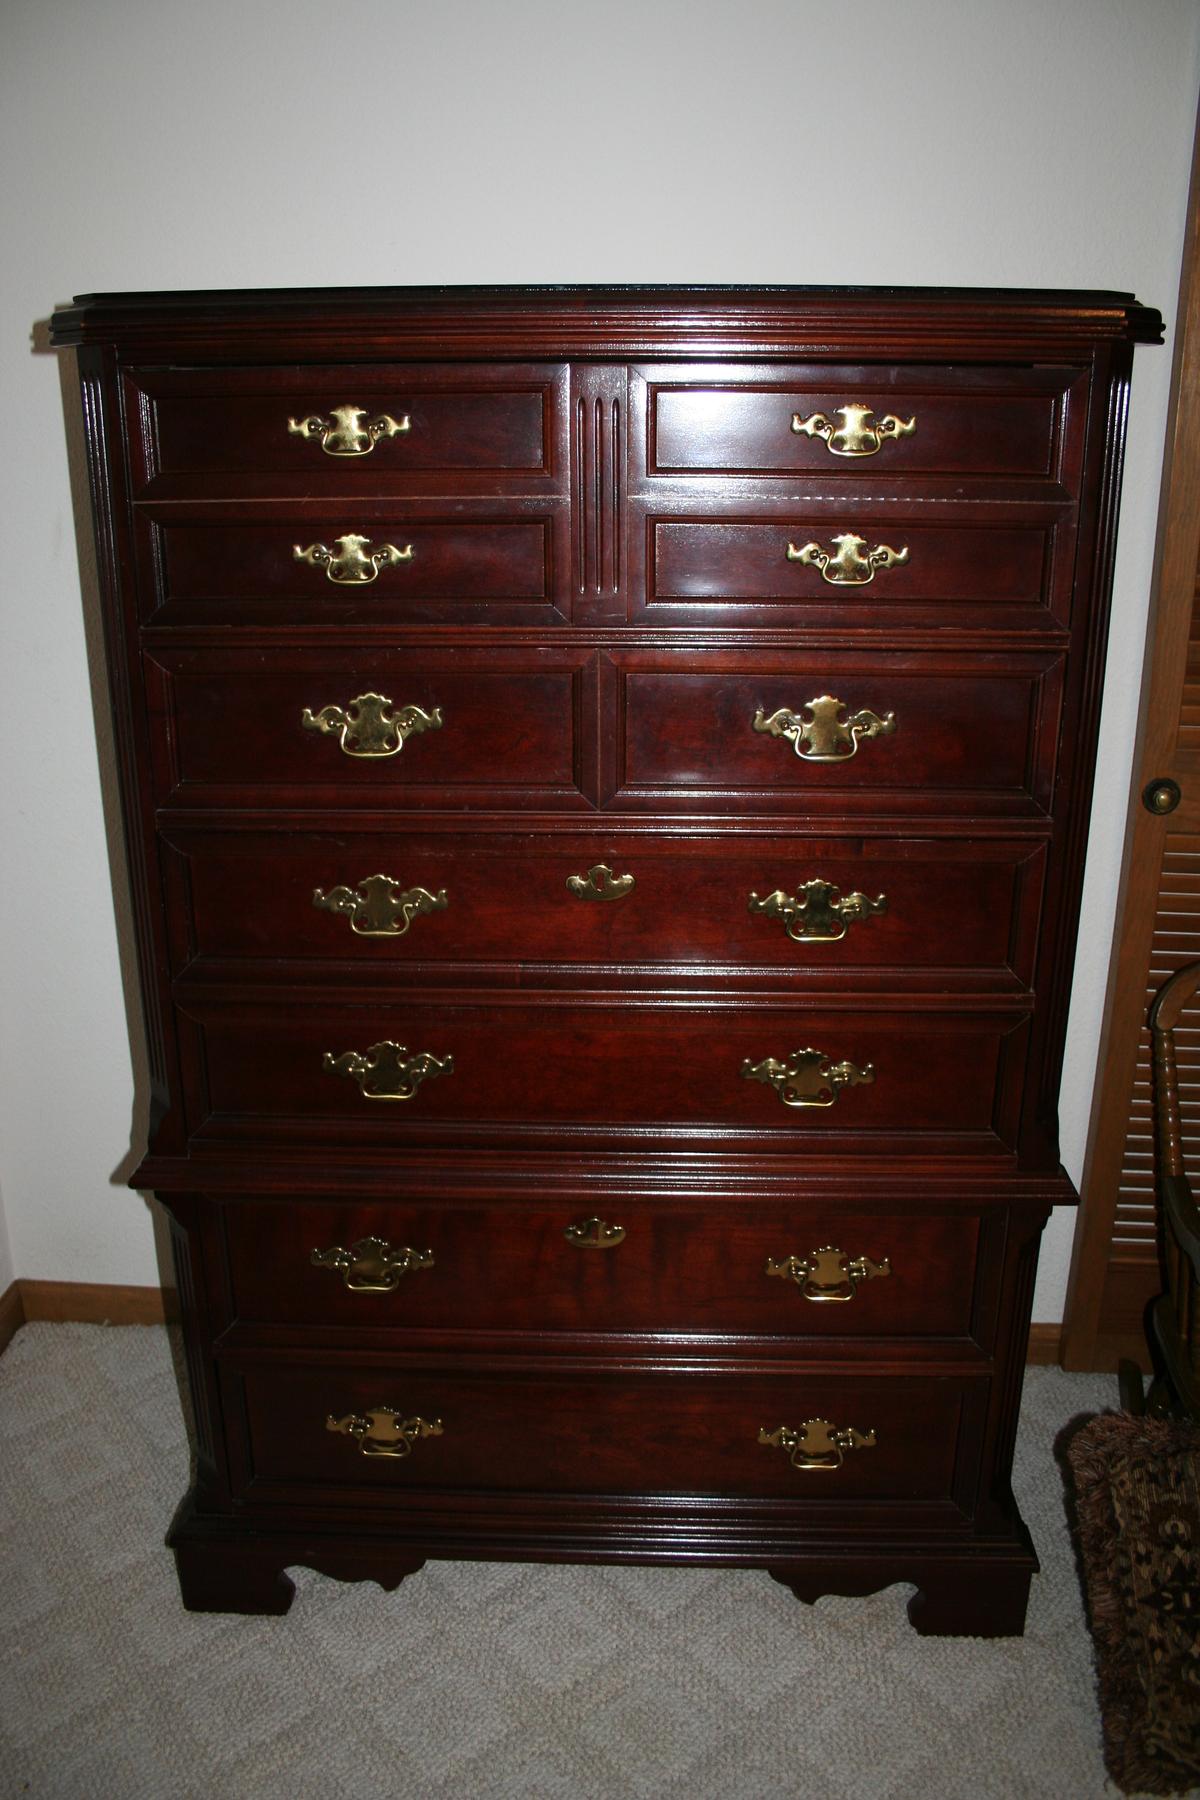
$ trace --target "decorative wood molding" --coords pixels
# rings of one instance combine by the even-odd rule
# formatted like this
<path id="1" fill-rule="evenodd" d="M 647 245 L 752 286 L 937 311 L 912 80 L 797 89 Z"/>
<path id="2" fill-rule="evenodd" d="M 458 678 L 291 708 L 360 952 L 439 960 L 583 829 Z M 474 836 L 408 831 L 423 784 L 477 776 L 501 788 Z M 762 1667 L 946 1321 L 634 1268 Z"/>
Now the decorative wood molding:
<path id="1" fill-rule="evenodd" d="M 35 1280 L 21 1280 L 13 1285 L 19 1294 L 22 1316 L 18 1322 L 79 1322 L 119 1325 L 161 1324 L 178 1316 L 175 1293 L 158 1287 Z"/>
<path id="2" fill-rule="evenodd" d="M 18 1330 L 26 1321 L 20 1282 L 14 1281 L 0 1298 L 0 1354 L 6 1348 Z"/>
<path id="3" fill-rule="evenodd" d="M 1052 1366 L 1059 1364 L 1062 1332 L 1061 1324 L 1054 1322 L 1034 1322 L 1030 1327 L 1026 1358 L 1026 1366 Z"/>

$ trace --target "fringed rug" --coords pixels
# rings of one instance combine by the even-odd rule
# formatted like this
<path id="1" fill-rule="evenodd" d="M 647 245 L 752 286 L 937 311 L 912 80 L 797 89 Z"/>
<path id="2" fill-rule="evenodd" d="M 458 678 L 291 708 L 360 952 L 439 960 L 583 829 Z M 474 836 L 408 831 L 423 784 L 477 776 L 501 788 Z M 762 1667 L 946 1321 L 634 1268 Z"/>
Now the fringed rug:
<path id="1" fill-rule="evenodd" d="M 1200 1427 L 1128 1414 L 1106 1414 L 1089 1421 L 1070 1441 L 1065 1453 L 1073 1473 L 1080 1549 L 1096 1658 L 1105 1761 L 1112 1779 L 1126 1793 L 1173 1794 L 1200 1782 Z"/>

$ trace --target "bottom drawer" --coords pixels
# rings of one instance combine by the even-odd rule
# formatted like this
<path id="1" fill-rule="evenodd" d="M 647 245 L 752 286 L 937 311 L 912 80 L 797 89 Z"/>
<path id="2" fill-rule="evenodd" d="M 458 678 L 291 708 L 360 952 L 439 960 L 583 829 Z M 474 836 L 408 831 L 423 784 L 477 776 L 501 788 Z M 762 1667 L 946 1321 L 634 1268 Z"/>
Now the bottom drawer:
<path id="1" fill-rule="evenodd" d="M 658 1373 L 453 1371 L 392 1363 L 369 1367 L 247 1366 L 225 1374 L 230 1419 L 244 1421 L 244 1496 L 310 1502 L 338 1497 L 361 1504 L 367 1489 L 384 1498 L 435 1490 L 499 1494 L 686 1495 L 770 1499 L 955 1501 L 965 1507 L 975 1479 L 989 1384 L 987 1376 L 867 1376 Z"/>

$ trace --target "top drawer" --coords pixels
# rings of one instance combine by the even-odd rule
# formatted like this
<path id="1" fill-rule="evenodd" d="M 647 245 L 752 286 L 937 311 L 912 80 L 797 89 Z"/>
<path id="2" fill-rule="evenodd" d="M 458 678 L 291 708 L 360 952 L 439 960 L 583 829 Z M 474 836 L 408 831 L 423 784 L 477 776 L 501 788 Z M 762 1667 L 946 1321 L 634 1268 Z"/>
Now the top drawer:
<path id="1" fill-rule="evenodd" d="M 652 478 L 706 474 L 745 477 L 815 475 L 823 480 L 852 477 L 886 483 L 898 475 L 1054 479 L 1073 492 L 1077 490 L 1086 385 L 1086 374 L 1078 369 L 1033 367 L 801 366 L 655 365 L 638 369 L 631 415 L 645 442 L 635 452 L 635 465 Z"/>
<path id="2" fill-rule="evenodd" d="M 134 370 L 125 377 L 135 492 L 214 496 L 229 492 L 254 496 L 286 493 L 386 493 L 410 491 L 558 491 L 566 480 L 567 365 L 394 365 Z"/>

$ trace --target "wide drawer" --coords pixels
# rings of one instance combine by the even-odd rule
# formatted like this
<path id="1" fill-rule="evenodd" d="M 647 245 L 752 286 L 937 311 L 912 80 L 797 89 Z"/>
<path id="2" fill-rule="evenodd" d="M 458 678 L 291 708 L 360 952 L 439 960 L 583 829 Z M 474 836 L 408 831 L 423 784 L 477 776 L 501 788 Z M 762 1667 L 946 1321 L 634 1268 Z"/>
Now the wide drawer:
<path id="1" fill-rule="evenodd" d="M 276 509 L 268 515 L 242 505 L 231 518 L 229 509 L 141 509 L 138 518 L 140 611 L 147 623 L 179 627 L 456 623 L 529 625 L 561 623 L 570 602 L 566 513 L 535 502 L 512 502 L 501 512 L 495 502 L 464 502 L 454 515 L 430 505 L 346 501 L 334 508 Z"/>
<path id="2" fill-rule="evenodd" d="M 760 1147 L 820 1144 L 833 1131 L 861 1150 L 951 1148 L 970 1155 L 1012 1147 L 1029 1014 L 942 1009 L 909 1001 L 858 1007 L 601 995 L 589 1003 L 571 994 L 495 995 L 471 1001 L 439 995 L 350 1007 L 315 994 L 295 1005 L 217 999 L 197 981 L 179 1002 L 194 1024 L 191 1126 L 206 1137 L 366 1143 L 516 1141 L 534 1144 L 556 1138 L 650 1140 L 658 1136 L 749 1137 Z"/>
<path id="3" fill-rule="evenodd" d="M 1071 368 L 830 365 L 733 367 L 643 364 L 635 382 L 631 411 L 639 436 L 634 457 L 650 478 L 703 474 L 746 477 L 816 475 L 827 481 L 856 477 L 878 483 L 894 476 L 975 475 L 997 478 L 1041 477 L 1076 486 L 1086 397 L 1086 372 Z"/>
<path id="4" fill-rule="evenodd" d="M 507 488 L 565 481 L 566 364 L 473 365 L 428 363 L 305 367 L 140 369 L 126 374 L 126 397 L 135 488 L 182 492 L 179 477 L 217 476 L 216 481 L 190 483 L 190 492 L 275 493 L 285 482 L 292 492 L 390 492 L 406 486 L 462 480 L 477 493 L 481 476 Z"/>
<path id="5" fill-rule="evenodd" d="M 163 723 L 156 742 L 160 795 L 190 805 L 336 804 L 386 808 L 443 806 L 456 811 L 475 805 L 587 806 L 580 785 L 594 779 L 585 720 L 594 713 L 595 659 L 586 648 L 436 648 L 404 653 L 385 647 L 255 650 L 156 650 L 146 658 L 152 705 Z"/>
<path id="6" fill-rule="evenodd" d="M 690 1494 L 840 1504 L 852 1499 L 967 1500 L 990 1386 L 986 1378 L 692 1375 L 531 1374 L 494 1368 L 482 1374 L 415 1366 L 263 1366 L 250 1363 L 224 1377 L 231 1423 L 244 1430 L 245 1491 L 281 1499 L 372 1488 L 384 1499 L 432 1491 L 561 1494 Z"/>
<path id="7" fill-rule="evenodd" d="M 702 979 L 711 968 L 766 970 L 834 983 L 850 970 L 937 971 L 1005 991 L 1028 985 L 1045 858 L 1045 846 L 1019 842 L 689 836 L 670 841 L 614 834 L 293 834 L 172 829 L 167 865 L 188 921 L 176 949 L 177 967 L 192 959 L 357 963 L 379 975 L 463 964 L 582 969 L 627 980 L 631 964 L 671 967 L 674 979 Z"/>
<path id="8" fill-rule="evenodd" d="M 821 1203 L 731 1205 L 612 1200 L 603 1219 L 536 1201 L 454 1206 L 430 1201 L 234 1199 L 223 1204 L 222 1214 L 233 1318 L 240 1324 L 381 1331 L 437 1331 L 465 1337 L 476 1331 L 701 1333 L 801 1337 L 967 1338 L 978 1335 L 987 1297 L 976 1292 L 980 1239 L 995 1246 L 1005 1212 L 918 1214 L 843 1204 L 840 1184 L 837 1193 Z"/>

